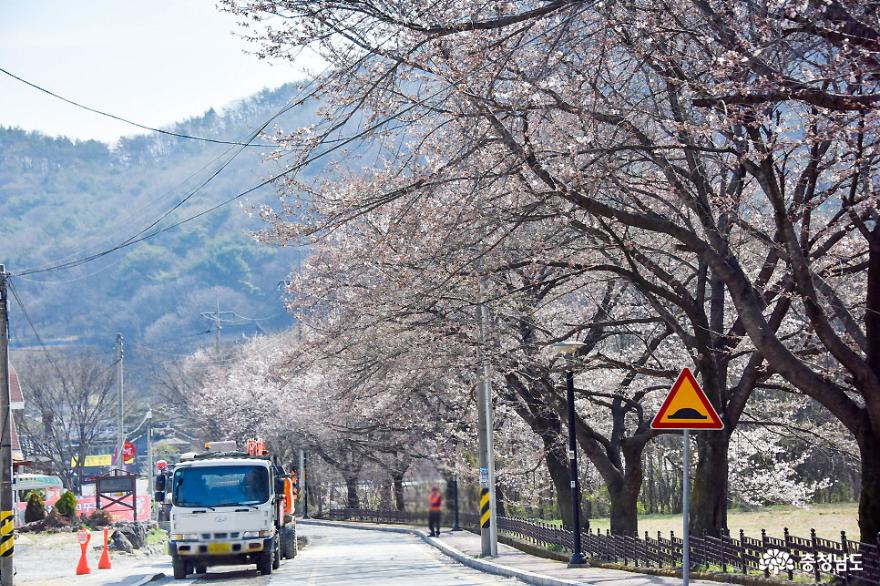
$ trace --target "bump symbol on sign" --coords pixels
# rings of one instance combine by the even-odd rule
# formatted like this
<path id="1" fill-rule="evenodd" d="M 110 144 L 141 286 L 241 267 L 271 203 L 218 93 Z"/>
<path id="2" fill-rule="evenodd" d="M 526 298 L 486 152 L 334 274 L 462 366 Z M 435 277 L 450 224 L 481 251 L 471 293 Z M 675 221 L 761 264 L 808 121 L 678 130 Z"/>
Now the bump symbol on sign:
<path id="1" fill-rule="evenodd" d="M 714 430 L 723 429 L 724 426 L 717 413 L 688 368 L 683 369 L 657 414 L 652 421 L 651 427 L 655 429 L 709 429 Z"/>

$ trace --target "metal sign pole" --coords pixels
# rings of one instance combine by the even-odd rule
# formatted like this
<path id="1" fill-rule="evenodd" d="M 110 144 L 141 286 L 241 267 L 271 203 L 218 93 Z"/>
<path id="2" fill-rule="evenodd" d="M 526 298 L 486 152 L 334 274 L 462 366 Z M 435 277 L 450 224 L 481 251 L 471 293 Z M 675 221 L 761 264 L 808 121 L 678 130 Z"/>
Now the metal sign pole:
<path id="1" fill-rule="evenodd" d="M 689 432 L 686 428 L 683 432 L 683 475 L 682 502 L 683 524 L 683 538 L 682 571 L 683 586 L 688 586 L 689 582 Z"/>
<path id="2" fill-rule="evenodd" d="M 651 429 L 683 430 L 683 461 L 682 506 L 683 528 L 682 551 L 682 577 L 684 586 L 688 586 L 690 565 L 689 544 L 689 430 L 724 430 L 724 424 L 714 407 L 695 379 L 689 368 L 683 368 L 651 424 Z"/>

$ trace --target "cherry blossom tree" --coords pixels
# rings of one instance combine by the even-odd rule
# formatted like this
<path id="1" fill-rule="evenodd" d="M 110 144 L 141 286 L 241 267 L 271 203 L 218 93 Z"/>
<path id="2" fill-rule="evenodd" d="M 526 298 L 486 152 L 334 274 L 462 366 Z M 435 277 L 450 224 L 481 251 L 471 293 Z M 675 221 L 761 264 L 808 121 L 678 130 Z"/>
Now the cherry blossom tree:
<path id="1" fill-rule="evenodd" d="M 876 403 L 880 393 L 880 353 L 876 349 L 880 297 L 878 279 L 876 208 L 876 14 L 856 2 L 808 3 L 806 12 L 793 2 L 551 2 L 518 4 L 455 2 L 403 3 L 228 0 L 227 8 L 249 19 L 267 57 L 287 58 L 302 46 L 317 50 L 332 66 L 319 83 L 326 121 L 288 137 L 291 172 L 284 183 L 285 201 L 277 212 L 266 211 L 280 240 L 327 238 L 347 223 L 377 230 L 400 247 L 400 258 L 385 268 L 405 266 L 408 234 L 394 230 L 400 210 L 441 206 L 452 216 L 467 202 L 477 198 L 501 225 L 470 225 L 473 247 L 451 247 L 463 265 L 491 251 L 538 218 L 555 217 L 573 236 L 604 233 L 619 254 L 603 271 L 626 278 L 664 304 L 652 306 L 662 318 L 672 305 L 686 317 L 686 329 L 679 314 L 663 320 L 682 339 L 703 338 L 689 347 L 713 404 L 731 424 L 752 388 L 775 376 L 822 404 L 853 434 L 861 450 L 862 484 L 859 522 L 864 540 L 880 531 L 880 425 Z M 705 473 L 698 472 L 697 501 L 724 475 L 729 437 L 719 435 L 700 443 Z M 317 181 L 298 180 L 296 172 L 317 157 L 336 157 L 343 149 L 348 172 L 339 169 Z M 717 501 L 697 510 L 697 525 L 717 532 L 723 520 Z M 368 214 L 381 207 L 388 210 L 384 225 L 369 226 Z M 728 376 L 733 358 L 741 361 L 739 381 Z M 785 320 L 801 324 L 802 336 L 793 335 Z M 429 234 L 440 243 L 449 233 Z"/>

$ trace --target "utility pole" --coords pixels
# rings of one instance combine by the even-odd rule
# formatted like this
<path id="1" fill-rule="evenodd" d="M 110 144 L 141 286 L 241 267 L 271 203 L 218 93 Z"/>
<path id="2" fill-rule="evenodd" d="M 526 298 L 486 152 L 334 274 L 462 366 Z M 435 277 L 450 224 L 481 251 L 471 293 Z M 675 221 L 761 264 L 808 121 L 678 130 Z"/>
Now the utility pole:
<path id="1" fill-rule="evenodd" d="M 487 342 L 486 324 L 487 320 L 487 311 L 483 302 L 483 276 L 479 281 L 479 297 L 478 314 L 480 350 L 480 380 L 477 390 L 478 422 L 479 430 L 480 510 L 481 552 L 483 556 L 497 556 L 497 525 L 495 501 L 495 476 L 493 438 L 493 417 L 491 395 L 490 368 L 488 357 L 486 352 Z"/>
<path id="2" fill-rule="evenodd" d="M 453 514 L 452 531 L 461 531 L 460 522 L 459 497 L 458 474 L 455 474 L 452 480 L 453 496 Z"/>
<path id="3" fill-rule="evenodd" d="M 125 441 L 124 422 L 124 342 L 122 334 L 118 333 L 116 339 L 117 363 L 118 409 L 118 416 L 116 446 L 117 446 L 115 459 L 116 467 L 125 471 L 124 455 L 122 454 Z"/>
<path id="4" fill-rule="evenodd" d="M 213 326 L 215 337 L 215 352 L 219 357 L 220 353 L 220 346 L 222 323 L 225 315 L 227 319 L 235 319 L 238 315 L 232 311 L 220 311 L 219 297 L 218 297 L 216 310 L 212 312 L 201 312 L 200 316 L 213 322 Z"/>
<path id="5" fill-rule="evenodd" d="M 683 520 L 682 575 L 682 582 L 683 586 L 689 586 L 690 561 L 689 556 L 689 470 L 690 463 L 689 446 L 689 429 L 683 430 L 683 475 L 682 504 Z"/>
<path id="6" fill-rule="evenodd" d="M 304 450 L 299 449 L 298 454 L 298 469 L 297 480 L 298 484 L 297 488 L 299 501 L 298 504 L 299 513 L 302 515 L 304 511 L 304 507 L 303 505 L 305 497 L 305 483 Z"/>
<path id="7" fill-rule="evenodd" d="M 149 407 L 146 416 L 147 424 L 147 428 L 146 432 L 147 436 L 147 469 L 148 493 L 151 499 L 153 498 L 154 491 L 153 487 L 154 479 L 153 449 L 152 442 L 152 411 Z M 151 506 L 150 517 L 152 519 L 153 512 Z"/>
<path id="8" fill-rule="evenodd" d="M 220 349 L 220 334 L 222 327 L 220 319 L 220 314 L 219 297 L 217 300 L 217 309 L 215 315 L 215 351 L 219 357 Z"/>
<path id="9" fill-rule="evenodd" d="M 4 265 L 0 264 L 0 419 L 2 430 L 0 434 L 0 586 L 13 586 L 13 555 L 14 549 L 13 522 L 13 514 L 11 432 L 11 420 L 8 359 L 8 310 L 7 275 Z"/>

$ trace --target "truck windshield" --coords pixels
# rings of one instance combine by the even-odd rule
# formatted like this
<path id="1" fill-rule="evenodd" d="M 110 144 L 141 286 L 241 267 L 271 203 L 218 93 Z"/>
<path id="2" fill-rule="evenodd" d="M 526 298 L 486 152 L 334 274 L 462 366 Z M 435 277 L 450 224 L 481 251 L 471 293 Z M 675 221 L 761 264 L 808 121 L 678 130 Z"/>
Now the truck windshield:
<path id="1" fill-rule="evenodd" d="M 212 466 L 180 468 L 174 472 L 172 499 L 174 505 L 186 507 L 210 507 L 260 504 L 268 501 L 270 495 L 268 469 L 262 466 L 232 465 L 230 466 Z"/>

